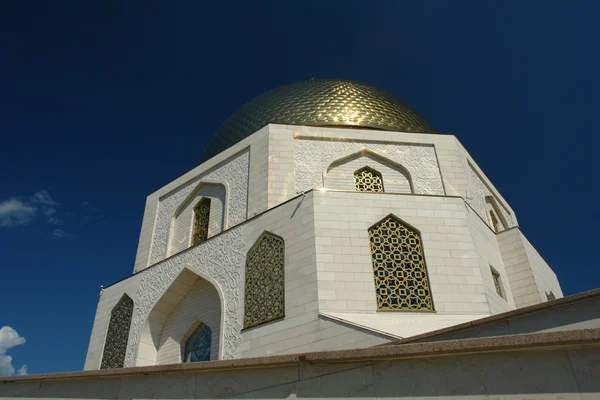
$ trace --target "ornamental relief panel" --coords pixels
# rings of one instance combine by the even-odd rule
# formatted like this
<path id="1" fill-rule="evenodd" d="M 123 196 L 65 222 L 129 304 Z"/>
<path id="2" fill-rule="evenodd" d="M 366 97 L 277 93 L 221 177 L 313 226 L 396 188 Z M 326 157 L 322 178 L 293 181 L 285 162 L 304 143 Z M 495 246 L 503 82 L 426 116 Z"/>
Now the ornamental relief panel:
<path id="1" fill-rule="evenodd" d="M 477 173 L 469 163 L 469 178 L 475 190 L 475 192 L 472 199 L 468 201 L 481 218 L 489 224 L 489 217 L 488 219 L 485 203 L 485 196 L 492 196 L 498 205 L 501 212 L 508 225 L 506 228 L 514 227 L 515 225 L 511 214 L 490 190 Z"/>
<path id="2" fill-rule="evenodd" d="M 444 190 L 435 152 L 434 145 L 385 144 L 381 143 L 349 141 L 339 141 L 304 139 L 294 139 L 295 191 L 302 191 L 323 187 L 323 173 L 331 163 L 342 158 L 366 149 L 403 166 L 411 175 L 415 194 L 444 195 Z"/>
<path id="3" fill-rule="evenodd" d="M 135 306 L 125 363 L 126 367 L 135 366 L 142 328 L 154 306 L 168 289 L 183 269 L 187 267 L 191 271 L 201 276 L 209 277 L 216 285 L 223 298 L 222 308 L 224 315 L 222 331 L 223 360 L 233 358 L 241 339 L 242 322 L 239 315 L 242 271 L 245 259 L 245 243 L 242 237 L 242 227 L 237 227 L 212 238 L 200 245 L 191 248 L 140 272 L 141 283 L 135 297 Z"/>
<path id="4" fill-rule="evenodd" d="M 184 186 L 163 198 L 159 202 L 150 252 L 149 265 L 155 264 L 166 257 L 168 238 L 171 225 L 171 220 L 176 210 L 201 181 L 226 183 L 227 189 L 227 204 L 223 205 L 228 211 L 227 220 L 223 229 L 234 226 L 246 220 L 247 216 L 248 181 L 249 159 L 249 151 L 247 150 L 230 159 L 218 167 L 191 180 Z"/>

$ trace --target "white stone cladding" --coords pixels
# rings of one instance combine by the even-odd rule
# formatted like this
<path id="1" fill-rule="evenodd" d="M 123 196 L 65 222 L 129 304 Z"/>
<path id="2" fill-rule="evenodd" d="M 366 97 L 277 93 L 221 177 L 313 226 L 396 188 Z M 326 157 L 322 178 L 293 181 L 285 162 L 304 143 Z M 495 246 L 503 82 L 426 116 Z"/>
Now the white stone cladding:
<path id="1" fill-rule="evenodd" d="M 524 246 L 533 274 L 540 297 L 542 302 L 547 300 L 547 294 L 552 291 L 556 298 L 563 297 L 563 293 L 556 275 L 536 249 L 532 245 L 527 238 L 526 238 L 519 229 Z"/>
<path id="2" fill-rule="evenodd" d="M 499 205 L 500 216 L 507 223 L 507 227 L 509 228 L 514 226 L 513 218 L 511 214 L 503 204 L 492 192 L 484 182 L 471 163 L 468 163 L 469 167 L 468 169 L 470 181 L 473 188 L 473 196 L 469 199 L 474 208 L 482 218 L 490 224 L 485 201 L 486 197 L 491 196 Z"/>
<path id="3" fill-rule="evenodd" d="M 495 314 L 503 312 L 509 311 L 515 308 L 515 303 L 510 289 L 509 282 L 505 267 L 495 234 L 486 223 L 472 208 L 465 206 L 469 221 L 470 231 L 477 257 L 480 275 L 485 288 L 485 292 L 490 309 L 491 314 Z M 498 295 L 494 283 L 491 272 L 491 267 L 499 273 L 503 289 L 504 296 Z"/>
<path id="4" fill-rule="evenodd" d="M 220 315 L 214 356 L 221 359 L 369 346 L 401 337 L 407 337 L 544 301 L 549 290 L 558 298 L 563 295 L 554 273 L 520 232 L 514 212 L 454 136 L 351 129 L 269 125 L 147 197 L 135 268 L 136 274 L 106 289 L 100 297 L 85 369 L 98 369 L 110 311 L 124 292 L 133 299 L 135 305 L 126 360 L 126 366 L 179 362 L 183 335 L 198 317 L 179 310 L 191 310 L 194 281 L 206 282 L 218 294 Z M 391 213 L 417 229 L 421 235 L 435 311 L 418 313 L 377 311 L 368 229 Z M 279 236 L 285 240 L 285 318 L 243 331 L 245 258 L 248 250 L 264 230 Z M 193 207 L 203 195 L 211 198 L 211 226 L 208 240 L 190 249 Z M 382 173 L 386 193 L 356 193 L 353 171 L 366 165 Z M 498 233 L 492 231 L 485 207 L 485 196 L 492 196 L 511 228 Z M 490 267 L 499 273 L 505 293 L 497 295 Z"/>
<path id="5" fill-rule="evenodd" d="M 378 172 L 382 175 L 383 187 L 386 192 L 405 193 L 412 193 L 412 188 L 410 176 L 401 166 L 392 164 L 374 154 L 367 152 L 362 152 L 358 154 L 342 160 L 337 163 L 332 164 L 324 174 L 324 187 L 331 189 L 356 191 L 355 178 L 355 172 L 361 168 L 368 167 Z"/>
<path id="6" fill-rule="evenodd" d="M 194 329 L 198 327 L 197 321 L 202 322 L 212 330 L 211 351 L 210 360 L 217 360 L 219 356 L 219 347 L 221 312 L 221 306 L 219 296 L 213 285 L 201 278 L 197 278 L 191 287 L 187 288 L 184 296 L 168 316 L 160 334 L 156 361 L 155 365 L 182 363 L 182 351 L 188 338 Z"/>
<path id="7" fill-rule="evenodd" d="M 552 291 L 556 298 L 562 297 L 563 294 L 555 274 L 518 228 L 513 228 L 500 233 L 497 237 L 501 252 L 504 261 L 509 282 L 515 301 L 516 306 L 518 308 L 539 303 L 547 300 L 546 293 Z"/>
<path id="8" fill-rule="evenodd" d="M 194 208 L 202 198 L 206 198 L 210 199 L 210 210 L 208 230 L 208 238 L 220 233 L 223 229 L 225 218 L 226 190 L 224 184 L 215 184 L 209 183 L 199 185 L 198 189 L 193 191 L 175 212 L 172 221 L 169 237 L 167 255 L 175 254 L 191 246 L 193 230 Z"/>
<path id="9" fill-rule="evenodd" d="M 212 171 L 235 159 L 241 162 L 240 157 L 247 160 L 245 166 L 238 162 L 235 167 L 238 172 L 223 174 L 228 175 L 228 179 L 216 183 L 225 184 L 231 182 L 237 193 L 234 200 L 243 204 L 235 210 L 235 216 L 229 221 L 224 222 L 225 228 L 230 227 L 244 220 L 248 217 L 264 211 L 268 208 L 267 201 L 268 126 L 267 126 L 223 152 L 201 164 L 182 176 L 148 196 L 144 213 L 134 268 L 134 272 L 139 271 L 163 259 L 166 254 L 170 219 L 174 214 L 174 208 L 180 206 L 185 196 L 184 192 L 190 193 L 202 178 L 206 179 L 206 175 Z M 175 192 L 182 192 L 177 197 L 179 203 L 168 205 L 172 216 L 159 212 L 159 203 L 165 198 L 169 197 Z M 233 205 L 233 201 L 226 201 L 226 210 Z M 158 235 L 157 243 L 152 239 Z M 232 166 L 226 168 L 231 171 Z"/>
<path id="10" fill-rule="evenodd" d="M 168 253 L 168 239 L 172 224 L 172 220 L 180 206 L 185 203 L 189 195 L 201 185 L 208 183 L 224 185 L 226 190 L 224 227 L 234 226 L 244 221 L 247 217 L 248 176 L 249 164 L 249 151 L 243 151 L 215 168 L 193 179 L 185 185 L 163 197 L 159 201 L 156 219 L 150 252 L 150 265 L 164 259 Z"/>
<path id="11" fill-rule="evenodd" d="M 313 188 L 325 187 L 325 179 L 327 171 L 332 164 L 338 163 L 343 159 L 366 151 L 398 164 L 405 168 L 411 176 L 415 194 L 430 194 L 443 195 L 444 191 L 435 153 L 434 147 L 430 145 L 414 145 L 378 143 L 374 142 L 328 140 L 324 139 L 318 140 L 299 138 L 294 141 L 294 157 L 296 172 L 295 187 L 297 191 L 303 191 Z M 353 182 L 353 176 L 348 178 Z"/>
<path id="12" fill-rule="evenodd" d="M 391 213 L 420 231 L 436 314 L 489 314 L 489 309 L 481 280 L 479 276 L 477 258 L 471 238 L 465 209 L 460 198 L 348 192 L 327 192 L 315 192 L 315 231 L 317 246 L 319 297 L 320 310 L 325 312 L 340 311 L 376 313 L 377 311 L 368 229 Z M 397 312 L 398 318 L 402 318 L 403 313 Z"/>
<path id="13" fill-rule="evenodd" d="M 107 288 L 101 295 L 92 332 L 85 369 L 96 369 L 100 366 L 102 346 L 110 312 L 124 291 L 134 300 L 134 314 L 125 366 L 152 365 L 163 360 L 158 353 L 161 333 L 165 330 L 169 315 L 175 311 L 179 303 L 191 289 L 190 278 L 181 275 L 197 275 L 213 284 L 221 299 L 221 325 L 219 358 L 223 359 L 272 354 L 369 346 L 390 341 L 393 337 L 362 329 L 357 329 L 319 318 L 317 300 L 316 265 L 312 193 L 308 193 L 195 246 Z M 285 271 L 286 318 L 282 320 L 241 331 L 244 310 L 243 305 L 245 254 L 264 230 L 282 237 L 286 244 Z M 196 320 L 190 319 L 189 325 Z"/>

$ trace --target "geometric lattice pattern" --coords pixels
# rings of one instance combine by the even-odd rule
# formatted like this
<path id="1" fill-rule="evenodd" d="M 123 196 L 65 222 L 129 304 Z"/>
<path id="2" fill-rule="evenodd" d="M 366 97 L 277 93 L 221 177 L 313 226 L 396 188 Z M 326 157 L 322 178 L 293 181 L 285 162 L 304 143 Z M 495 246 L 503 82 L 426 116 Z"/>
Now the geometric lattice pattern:
<path id="1" fill-rule="evenodd" d="M 100 369 L 123 368 L 127 348 L 129 332 L 132 318 L 134 304 L 131 298 L 125 294 L 112 310 L 103 353 L 101 365 Z"/>
<path id="2" fill-rule="evenodd" d="M 382 176 L 379 172 L 372 169 L 368 167 L 364 167 L 354 172 L 354 178 L 356 190 L 360 192 L 384 192 Z"/>
<path id="3" fill-rule="evenodd" d="M 196 329 L 187 341 L 186 343 L 184 355 L 184 362 L 192 362 L 209 361 L 210 359 L 211 342 L 212 336 L 212 330 L 205 324 L 201 323 Z"/>
<path id="4" fill-rule="evenodd" d="M 504 298 L 504 292 L 500 274 L 495 270 L 491 267 L 490 267 L 495 289 L 498 295 Z"/>
<path id="5" fill-rule="evenodd" d="M 368 230 L 369 234 L 377 302 L 379 310 L 426 311 L 434 311 L 433 304 L 423 252 L 420 235 L 416 230 L 393 216 L 389 216 Z"/>
<path id="6" fill-rule="evenodd" d="M 194 208 L 194 222 L 192 240 L 192 246 L 196 245 L 206 240 L 208 236 L 208 232 L 210 216 L 210 210 L 211 202 L 210 198 L 204 197 L 198 203 Z"/>
<path id="7" fill-rule="evenodd" d="M 284 249 L 285 245 L 283 239 L 265 231 L 259 238 L 247 254 L 245 276 L 244 324 L 244 328 L 256 326 L 285 316 L 284 260 Z"/>

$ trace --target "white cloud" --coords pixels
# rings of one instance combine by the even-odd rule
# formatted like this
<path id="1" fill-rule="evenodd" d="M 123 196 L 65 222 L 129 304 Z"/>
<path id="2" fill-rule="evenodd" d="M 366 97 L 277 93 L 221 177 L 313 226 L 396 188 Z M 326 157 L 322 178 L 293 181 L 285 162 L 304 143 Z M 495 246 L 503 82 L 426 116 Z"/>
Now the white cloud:
<path id="1" fill-rule="evenodd" d="M 59 240 L 65 237 L 66 236 L 66 232 L 60 229 L 56 229 L 52 232 L 51 236 L 53 239 L 58 240 Z"/>
<path id="2" fill-rule="evenodd" d="M 9 350 L 16 346 L 24 344 L 26 342 L 25 338 L 21 336 L 10 326 L 3 326 L 0 330 L 0 376 L 10 376 L 14 374 L 15 370 L 12 364 L 13 358 L 5 353 Z M 27 366 L 24 365 L 16 371 L 19 375 L 23 375 L 27 374 Z"/>
<path id="3" fill-rule="evenodd" d="M 40 190 L 33 194 L 28 201 L 15 197 L 11 198 L 0 203 L 0 227 L 10 227 L 25 226 L 32 222 L 34 218 L 37 214 L 41 214 L 45 218 L 45 222 L 50 225 L 58 225 L 63 222 L 57 215 L 57 206 L 60 204 L 53 200 L 47 190 Z"/>
<path id="4" fill-rule="evenodd" d="M 56 217 L 51 217 L 57 212 L 56 207 L 59 204 L 53 200 L 49 193 L 45 190 L 40 190 L 32 195 L 32 203 L 37 205 L 42 208 L 43 213 L 47 218 L 47 223 L 52 224 L 56 224 L 61 221 Z"/>
<path id="5" fill-rule="evenodd" d="M 51 225 L 58 225 L 62 223 L 61 219 L 56 217 L 49 217 L 46 222 Z"/>
<path id="6" fill-rule="evenodd" d="M 37 192 L 32 196 L 32 202 L 38 204 L 44 205 L 52 207 L 58 205 L 51 197 L 47 191 L 45 190 L 41 190 Z"/>
<path id="7" fill-rule="evenodd" d="M 0 203 L 0 226 L 7 227 L 27 225 L 32 219 L 36 213 L 36 207 L 25 203 L 15 198 L 12 198 Z"/>

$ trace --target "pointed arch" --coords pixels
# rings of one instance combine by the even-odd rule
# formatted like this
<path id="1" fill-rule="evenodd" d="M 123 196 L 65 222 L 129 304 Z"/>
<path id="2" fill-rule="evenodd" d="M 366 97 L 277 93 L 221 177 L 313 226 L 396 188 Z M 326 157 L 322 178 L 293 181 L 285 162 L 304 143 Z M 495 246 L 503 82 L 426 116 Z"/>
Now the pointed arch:
<path id="1" fill-rule="evenodd" d="M 167 255 L 169 256 L 177 253 L 203 241 L 221 232 L 227 228 L 227 200 L 228 192 L 227 185 L 219 182 L 214 182 L 202 181 L 196 187 L 181 203 L 175 210 L 171 219 L 168 238 L 168 248 Z M 198 216 L 204 217 L 202 221 L 204 229 L 196 230 L 196 221 Z M 196 208 L 206 204 L 209 200 L 210 205 L 202 210 Z M 206 213 L 197 213 L 197 211 L 203 211 Z"/>
<path id="2" fill-rule="evenodd" d="M 354 180 L 356 191 L 363 192 L 384 192 L 383 178 L 380 172 L 370 167 L 366 166 L 359 169 L 354 172 Z"/>
<path id="3" fill-rule="evenodd" d="M 420 232 L 391 213 L 368 229 L 378 310 L 383 311 L 434 311 L 434 307 L 425 260 Z"/>
<path id="4" fill-rule="evenodd" d="M 192 246 L 196 245 L 206 240 L 208 236 L 211 206 L 211 199 L 208 197 L 203 197 L 196 205 L 193 209 L 194 213 L 193 217 L 193 221 Z"/>
<path id="5" fill-rule="evenodd" d="M 140 336 L 140 342 L 137 352 L 136 365 L 162 365 L 182 362 L 183 358 L 182 346 L 193 331 L 190 327 L 196 328 L 201 322 L 209 326 L 212 332 L 210 357 L 214 360 L 223 358 L 223 348 L 225 341 L 223 330 L 226 306 L 222 289 L 214 279 L 207 275 L 185 266 L 154 305 L 143 326 Z"/>
<path id="6" fill-rule="evenodd" d="M 130 328 L 133 313 L 134 303 L 132 299 L 125 293 L 112 310 L 105 341 L 101 364 L 101 369 L 119 368 L 123 367 L 126 354 Z"/>
<path id="7" fill-rule="evenodd" d="M 394 193 L 414 193 L 411 175 L 402 165 L 366 148 L 357 152 L 347 155 L 336 160 L 329 164 L 327 168 L 323 171 L 324 186 L 331 189 L 350 190 L 356 190 L 355 179 L 354 173 L 359 169 L 366 167 L 378 172 L 382 177 L 382 184 L 385 185 L 385 190 Z"/>
<path id="8" fill-rule="evenodd" d="M 500 232 L 508 228 L 508 225 L 503 213 L 501 212 L 497 201 L 493 196 L 489 195 L 484 197 L 484 203 L 490 227 L 496 232 Z"/>
<path id="9" fill-rule="evenodd" d="M 264 231 L 248 252 L 246 259 L 244 309 L 244 328 L 254 327 L 273 320 L 285 317 L 285 285 L 284 280 L 285 258 L 285 242 L 280 236 Z"/>
<path id="10" fill-rule="evenodd" d="M 186 333 L 182 339 L 182 362 L 194 362 L 211 361 L 212 334 L 212 329 L 204 323 L 198 320 L 197 319 L 194 323 L 192 328 Z"/>

